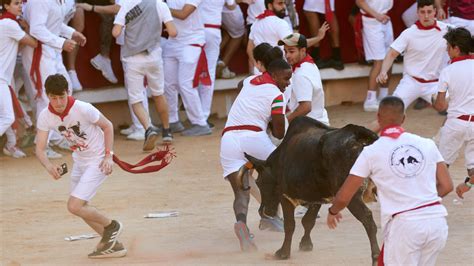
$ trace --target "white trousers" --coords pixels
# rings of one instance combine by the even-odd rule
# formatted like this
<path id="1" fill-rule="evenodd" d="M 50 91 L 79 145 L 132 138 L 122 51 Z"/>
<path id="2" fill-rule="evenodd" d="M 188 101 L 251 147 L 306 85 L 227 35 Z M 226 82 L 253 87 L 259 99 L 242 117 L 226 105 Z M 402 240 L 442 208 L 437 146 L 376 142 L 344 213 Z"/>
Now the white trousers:
<path id="1" fill-rule="evenodd" d="M 461 18 L 459 17 L 451 16 L 448 20 L 449 23 L 457 27 L 463 27 L 467 29 L 471 34 L 472 35 L 474 35 L 474 20 L 470 20 Z"/>
<path id="2" fill-rule="evenodd" d="M 303 9 L 304 11 L 317 12 L 315 13 L 325 14 L 325 0 L 306 0 L 304 2 Z M 330 6 L 332 11 L 336 10 L 335 9 L 335 0 L 330 0 Z"/>
<path id="3" fill-rule="evenodd" d="M 431 102 L 431 96 L 437 92 L 437 88 L 438 82 L 424 83 L 419 82 L 414 79 L 410 75 L 404 74 L 402 79 L 400 81 L 393 94 L 393 95 L 398 97 L 402 99 L 405 105 L 405 109 L 418 98 L 420 97 L 427 101 L 427 102 Z"/>
<path id="4" fill-rule="evenodd" d="M 126 101 L 128 102 L 129 109 L 131 116 L 132 124 L 135 129 L 143 129 L 143 127 L 142 125 L 134 113 L 130 101 Z M 145 88 L 142 93 L 143 94 L 142 99 L 142 103 L 147 113 L 149 113 L 149 105 L 148 101 L 147 92 Z M 126 81 L 126 79 L 124 79 L 124 84 L 126 89 L 128 90 L 128 85 Z M 125 74 L 125 69 L 126 63 L 124 62 L 122 62 L 123 70 Z"/>
<path id="5" fill-rule="evenodd" d="M 392 24 L 390 20 L 385 24 L 378 21 L 374 18 L 371 18 L 363 16 L 362 18 L 363 26 L 362 32 L 363 38 L 363 45 L 365 56 L 366 61 L 379 60 L 383 60 L 388 51 L 390 46 L 393 41 L 393 33 Z"/>
<path id="6" fill-rule="evenodd" d="M 465 164 L 467 169 L 474 169 L 474 122 L 465 121 L 455 118 L 448 118 L 446 122 L 442 128 L 440 132 L 439 147 L 440 152 L 442 156 L 445 160 L 447 164 L 453 164 L 458 156 L 460 150 L 464 147 L 465 160 Z"/>
<path id="7" fill-rule="evenodd" d="M 168 41 L 163 48 L 163 54 L 165 81 L 165 93 L 169 107 L 169 122 L 174 123 L 179 121 L 178 110 L 178 93 L 181 95 L 186 111 L 187 116 L 191 123 L 195 125 L 199 125 L 203 126 L 208 125 L 203 111 L 197 87 L 193 89 L 193 80 L 199 57 L 201 53 L 201 49 L 202 48 L 184 44 L 174 41 Z"/>
<path id="8" fill-rule="evenodd" d="M 220 50 L 220 45 L 222 40 L 221 33 L 219 29 L 211 28 L 205 28 L 205 34 L 206 40 L 205 49 L 210 77 L 212 82 L 210 86 L 199 85 L 199 95 L 201 100 L 201 104 L 204 115 L 207 120 L 211 112 L 213 92 L 214 92 L 216 72 L 216 67 L 219 56 Z"/>
<path id="9" fill-rule="evenodd" d="M 3 83 L 0 83 L 0 136 L 2 136 L 13 123 L 15 119 L 15 117 L 12 102 L 11 94 L 8 85 Z"/>

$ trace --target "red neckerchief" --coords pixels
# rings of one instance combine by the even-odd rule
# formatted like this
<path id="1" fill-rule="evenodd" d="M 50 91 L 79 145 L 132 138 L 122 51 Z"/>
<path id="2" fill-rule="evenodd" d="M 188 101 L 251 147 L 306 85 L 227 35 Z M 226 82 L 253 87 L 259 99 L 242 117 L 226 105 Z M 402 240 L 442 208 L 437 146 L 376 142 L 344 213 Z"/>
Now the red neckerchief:
<path id="1" fill-rule="evenodd" d="M 48 108 L 49 111 L 54 114 L 60 117 L 62 122 L 67 115 L 68 115 L 70 110 L 74 104 L 75 100 L 72 96 L 68 96 L 68 102 L 66 107 L 64 111 L 61 113 L 56 112 L 52 106 L 51 103 L 49 103 Z"/>
<path id="2" fill-rule="evenodd" d="M 17 22 L 18 23 L 17 17 L 11 13 L 7 11 L 3 12 L 0 16 L 0 20 L 3 19 L 11 19 Z"/>
<path id="3" fill-rule="evenodd" d="M 456 62 L 465 60 L 474 59 L 474 55 L 465 55 L 463 56 L 459 56 L 452 59 L 450 63 L 451 63 L 451 64 Z"/>
<path id="4" fill-rule="evenodd" d="M 400 135 L 404 133 L 406 131 L 399 125 L 390 125 L 381 130 L 380 136 L 385 136 L 389 137 L 393 139 L 397 139 Z"/>
<path id="5" fill-rule="evenodd" d="M 250 82 L 253 85 L 259 85 L 268 84 L 272 84 L 276 86 L 277 85 L 276 83 L 268 72 L 264 72 L 264 73 L 252 79 Z"/>
<path id="6" fill-rule="evenodd" d="M 417 26 L 419 30 L 425 30 L 438 29 L 436 30 L 440 31 L 442 30 L 438 27 L 436 19 L 433 25 L 429 26 L 423 26 L 419 20 L 417 21 L 416 21 L 415 25 Z"/>
<path id="7" fill-rule="evenodd" d="M 310 63 L 314 64 L 314 62 L 313 58 L 309 55 L 307 53 L 306 57 L 305 57 L 298 63 L 292 66 L 292 68 L 293 72 L 304 63 Z"/>
<path id="8" fill-rule="evenodd" d="M 265 11 L 256 17 L 256 19 L 263 19 L 270 16 L 276 16 L 276 15 L 273 11 L 266 9 Z"/>

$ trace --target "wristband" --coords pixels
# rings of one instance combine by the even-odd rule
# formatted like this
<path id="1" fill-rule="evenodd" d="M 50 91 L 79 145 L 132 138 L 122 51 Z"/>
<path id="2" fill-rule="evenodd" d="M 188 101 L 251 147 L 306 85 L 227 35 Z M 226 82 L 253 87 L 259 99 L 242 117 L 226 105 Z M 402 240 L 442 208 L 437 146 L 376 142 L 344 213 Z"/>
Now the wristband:
<path id="1" fill-rule="evenodd" d="M 333 213 L 331 210 L 331 208 L 332 206 L 329 208 L 328 209 L 329 214 L 334 216 L 338 214 L 339 213 Z"/>
<path id="2" fill-rule="evenodd" d="M 474 185 L 474 184 L 470 183 L 470 177 L 466 177 L 465 181 L 464 182 L 464 183 L 467 187 L 472 188 Z"/>

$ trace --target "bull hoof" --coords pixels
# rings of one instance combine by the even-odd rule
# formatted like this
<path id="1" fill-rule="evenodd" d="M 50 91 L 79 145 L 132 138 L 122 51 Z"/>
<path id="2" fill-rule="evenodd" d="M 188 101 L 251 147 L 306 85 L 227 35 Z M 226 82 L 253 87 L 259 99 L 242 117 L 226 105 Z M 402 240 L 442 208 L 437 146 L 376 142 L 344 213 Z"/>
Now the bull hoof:
<path id="1" fill-rule="evenodd" d="M 275 251 L 274 257 L 275 259 L 280 260 L 286 260 L 290 258 L 290 253 L 288 252 L 286 252 L 281 249 L 276 252 Z"/>
<path id="2" fill-rule="evenodd" d="M 301 241 L 299 245 L 299 250 L 302 251 L 309 252 L 307 251 L 312 251 L 313 249 L 313 245 L 311 241 Z"/>

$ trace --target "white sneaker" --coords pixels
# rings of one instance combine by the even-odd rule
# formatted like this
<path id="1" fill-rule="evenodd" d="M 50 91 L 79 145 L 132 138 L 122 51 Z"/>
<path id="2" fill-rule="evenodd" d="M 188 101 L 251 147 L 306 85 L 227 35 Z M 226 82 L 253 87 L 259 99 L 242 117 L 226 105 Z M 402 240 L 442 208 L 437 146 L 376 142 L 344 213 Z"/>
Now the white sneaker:
<path id="1" fill-rule="evenodd" d="M 236 75 L 236 73 L 232 72 L 227 66 L 222 69 L 220 78 L 225 79 L 231 79 L 235 77 Z"/>
<path id="2" fill-rule="evenodd" d="M 22 150 L 15 146 L 9 147 L 5 146 L 3 149 L 3 153 L 8 156 L 15 158 L 22 158 L 26 157 L 26 155 Z"/>
<path id="3" fill-rule="evenodd" d="M 144 140 L 145 138 L 145 130 L 143 129 L 137 129 L 127 136 L 128 141 L 129 140 Z"/>
<path id="4" fill-rule="evenodd" d="M 73 91 L 81 91 L 83 88 L 78 78 L 77 73 L 75 70 L 71 70 L 67 72 L 70 78 L 72 84 Z"/>
<path id="5" fill-rule="evenodd" d="M 105 57 L 100 54 L 91 59 L 91 63 L 96 69 L 101 71 L 103 76 L 110 82 L 116 84 L 118 81 L 112 70 L 111 60 L 110 59 Z"/>
<path id="6" fill-rule="evenodd" d="M 364 103 L 363 107 L 365 112 L 377 112 L 379 107 L 379 104 L 377 100 L 366 100 Z"/>
<path id="7" fill-rule="evenodd" d="M 294 213 L 294 217 L 296 218 L 300 218 L 304 217 L 304 216 L 308 210 L 307 208 L 301 205 L 300 205 L 296 207 Z"/>
<path id="8" fill-rule="evenodd" d="M 59 153 L 55 151 L 50 147 L 47 147 L 46 150 L 46 154 L 49 159 L 58 159 L 63 157 L 62 154 Z"/>
<path id="9" fill-rule="evenodd" d="M 127 136 L 131 134 L 135 131 L 135 128 L 132 124 L 131 126 L 125 129 L 120 130 L 120 134 L 123 135 Z"/>

